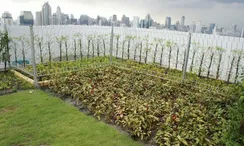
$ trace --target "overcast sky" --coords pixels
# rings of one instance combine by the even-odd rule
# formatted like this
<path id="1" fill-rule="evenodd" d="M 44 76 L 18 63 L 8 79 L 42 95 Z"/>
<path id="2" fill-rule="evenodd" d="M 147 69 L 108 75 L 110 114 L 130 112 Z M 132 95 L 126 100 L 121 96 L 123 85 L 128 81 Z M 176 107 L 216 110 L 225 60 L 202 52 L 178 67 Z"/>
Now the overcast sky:
<path id="1" fill-rule="evenodd" d="M 232 24 L 237 24 L 239 28 L 244 27 L 244 0 L 48 0 L 52 8 L 52 13 L 56 12 L 57 5 L 61 7 L 61 11 L 68 14 L 73 14 L 76 18 L 80 16 L 80 14 L 87 14 L 92 17 L 96 17 L 98 15 L 107 17 L 107 18 L 113 14 L 117 14 L 118 18 L 121 19 L 121 16 L 124 14 L 132 19 L 133 16 L 139 16 L 140 18 L 144 18 L 148 12 L 154 20 L 161 23 L 165 22 L 165 16 L 171 16 L 173 25 L 178 19 L 179 21 L 183 14 L 186 18 L 186 24 L 189 24 L 193 21 L 202 21 L 203 24 L 208 25 L 212 22 L 214 22 L 218 25 L 226 28 L 230 28 Z M 21 11 L 27 10 L 32 11 L 35 17 L 35 12 L 41 10 L 42 6 L 47 0 L 0 0 L 0 13 L 3 13 L 3 11 L 9 11 L 13 16 L 15 20 L 18 17 Z"/>

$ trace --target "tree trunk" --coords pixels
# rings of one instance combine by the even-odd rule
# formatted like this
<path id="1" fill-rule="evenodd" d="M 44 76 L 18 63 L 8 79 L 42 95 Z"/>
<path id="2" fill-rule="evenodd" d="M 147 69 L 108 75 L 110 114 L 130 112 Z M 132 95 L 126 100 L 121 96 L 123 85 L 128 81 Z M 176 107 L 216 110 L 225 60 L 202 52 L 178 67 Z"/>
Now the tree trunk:
<path id="1" fill-rule="evenodd" d="M 95 55 L 95 50 L 94 41 L 92 39 L 92 55 L 93 59 Z"/>
<path id="2" fill-rule="evenodd" d="M 202 67 L 205 54 L 203 52 L 201 59 L 200 67 L 199 68 L 199 72 L 198 76 L 201 77 Z"/>
<path id="3" fill-rule="evenodd" d="M 128 61 L 130 57 L 130 42 L 131 40 L 129 38 L 128 45 L 127 54 L 128 52 L 127 56 Z"/>
<path id="4" fill-rule="evenodd" d="M 194 50 L 192 58 L 192 60 L 190 68 L 190 72 L 194 71 L 193 70 L 194 62 L 196 51 Z"/>
<path id="5" fill-rule="evenodd" d="M 16 43 L 14 43 L 15 48 L 14 52 L 15 56 L 15 62 L 17 68 L 17 50 Z"/>
<path id="6" fill-rule="evenodd" d="M 163 55 L 164 47 L 162 46 L 160 59 L 160 66 L 162 66 L 162 60 L 163 62 L 162 58 L 163 60 Z"/>
<path id="7" fill-rule="evenodd" d="M 175 67 L 177 70 L 178 66 L 179 54 L 179 47 L 177 47 L 177 51 L 176 60 L 176 65 Z"/>
<path id="8" fill-rule="evenodd" d="M 116 51 L 116 57 L 118 60 L 118 55 L 119 43 L 119 38 L 117 38 Z"/>
<path id="9" fill-rule="evenodd" d="M 82 60 L 83 56 L 82 49 L 82 44 L 81 39 L 79 39 L 79 43 L 80 51 L 80 57 Z"/>
<path id="10" fill-rule="evenodd" d="M 147 41 L 146 50 L 145 63 L 147 63 L 148 51 L 149 47 L 148 49 L 148 46 L 149 45 Z"/>
<path id="11" fill-rule="evenodd" d="M 24 42 L 22 42 L 22 52 L 23 58 L 23 62 L 24 68 L 26 66 L 25 55 Z"/>
<path id="12" fill-rule="evenodd" d="M 90 46 L 90 40 L 88 40 L 88 47 L 87 58 L 89 58 Z"/>
<path id="13" fill-rule="evenodd" d="M 43 58 L 42 49 L 41 42 L 39 42 L 39 46 L 40 54 L 41 63 L 43 63 Z"/>
<path id="14" fill-rule="evenodd" d="M 99 49 L 100 45 L 98 44 L 100 44 L 100 40 L 98 38 L 97 43 L 97 55 L 99 58 L 100 54 L 100 50 Z"/>
<path id="15" fill-rule="evenodd" d="M 48 46 L 49 56 L 49 62 L 53 61 L 52 60 L 52 58 L 51 49 L 50 42 L 48 42 Z"/>
<path id="16" fill-rule="evenodd" d="M 186 55 L 186 50 L 184 50 L 184 55 L 182 68 L 182 73 L 184 70 L 185 63 Z"/>
<path id="17" fill-rule="evenodd" d="M 212 53 L 210 59 L 210 63 L 208 69 L 207 79 L 208 77 L 209 79 L 210 73 L 211 68 L 214 55 L 214 53 Z"/>
<path id="18" fill-rule="evenodd" d="M 136 61 L 136 53 L 138 45 L 137 43 L 136 46 L 134 50 L 134 61 Z"/>
<path id="19" fill-rule="evenodd" d="M 122 48 L 122 61 L 124 58 L 124 53 L 125 41 L 123 41 Z"/>
<path id="20" fill-rule="evenodd" d="M 216 79 L 219 79 L 220 73 L 220 68 L 222 60 L 222 54 L 223 53 L 219 54 L 219 58 L 217 70 L 216 77 Z"/>
<path id="21" fill-rule="evenodd" d="M 77 51 L 76 44 L 76 39 L 74 39 L 74 60 L 78 59 L 77 58 L 76 49 Z"/>
<path id="22" fill-rule="evenodd" d="M 104 38 L 103 40 L 103 44 L 104 52 L 104 56 L 106 56 L 106 46 Z"/>
<path id="23" fill-rule="evenodd" d="M 231 68 L 230 68 L 227 80 L 227 83 L 230 83 L 230 79 L 233 67 L 235 59 L 235 56 L 234 56 L 231 63 Z"/>
<path id="24" fill-rule="evenodd" d="M 168 64 L 168 71 L 170 68 L 171 62 L 171 58 L 172 48 L 170 45 L 169 57 Z"/>
<path id="25" fill-rule="evenodd" d="M 66 53 L 66 61 L 68 61 L 68 50 L 67 41 L 65 41 L 65 45 Z"/>
<path id="26" fill-rule="evenodd" d="M 139 61 L 141 64 L 142 55 L 141 57 L 142 53 L 142 41 L 140 44 L 140 57 Z"/>
<path id="27" fill-rule="evenodd" d="M 156 61 L 156 56 L 158 45 L 157 43 L 155 49 L 154 54 L 153 63 L 157 62 Z"/>
<path id="28" fill-rule="evenodd" d="M 60 49 L 60 57 L 59 61 L 62 61 L 62 41 L 59 42 L 60 47 L 59 45 Z"/>
<path id="29" fill-rule="evenodd" d="M 241 55 L 239 55 L 236 68 L 236 72 L 235 79 L 235 83 L 237 83 L 237 81 L 239 74 L 239 68 L 241 59 Z"/>

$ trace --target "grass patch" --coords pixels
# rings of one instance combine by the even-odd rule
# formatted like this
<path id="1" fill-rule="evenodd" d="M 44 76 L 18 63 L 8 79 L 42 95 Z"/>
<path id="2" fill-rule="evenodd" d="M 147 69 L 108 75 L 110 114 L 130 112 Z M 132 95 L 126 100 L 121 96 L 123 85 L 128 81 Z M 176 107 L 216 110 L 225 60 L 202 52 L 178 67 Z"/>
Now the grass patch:
<path id="1" fill-rule="evenodd" d="M 8 95 L 0 96 L 0 146 L 17 145 L 29 145 L 33 146 L 46 145 L 80 145 L 93 146 L 97 145 L 112 146 L 124 146 L 122 145 L 131 146 L 135 146 L 139 144 L 128 137 L 122 134 L 117 130 L 102 122 L 99 122 L 93 118 L 85 115 L 77 110 L 77 109 L 59 99 L 46 94 L 43 91 L 37 90 L 31 94 L 27 91 L 23 91 Z"/>

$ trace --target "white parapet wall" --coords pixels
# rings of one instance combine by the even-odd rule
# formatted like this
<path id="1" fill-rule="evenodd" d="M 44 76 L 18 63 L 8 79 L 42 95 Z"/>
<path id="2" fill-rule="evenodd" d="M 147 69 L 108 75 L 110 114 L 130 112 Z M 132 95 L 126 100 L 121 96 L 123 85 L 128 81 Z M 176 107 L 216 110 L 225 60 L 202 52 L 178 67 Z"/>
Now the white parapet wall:
<path id="1" fill-rule="evenodd" d="M 133 28 L 114 27 L 113 56 L 124 57 L 126 60 L 128 56 L 128 46 L 129 48 L 129 58 L 139 61 L 140 51 L 141 49 L 141 58 L 144 62 L 147 53 L 147 63 L 151 62 L 160 63 L 162 53 L 162 66 L 168 67 L 170 61 L 170 67 L 175 69 L 177 63 L 177 69 L 181 70 L 183 65 L 188 39 L 189 33 L 165 30 Z M 82 55 L 92 54 L 95 49 L 94 55 L 98 55 L 97 51 L 99 47 L 99 53 L 109 55 L 110 43 L 111 27 L 107 26 L 86 26 L 75 25 L 49 26 L 34 26 L 34 28 L 36 59 L 39 64 L 40 60 L 40 44 L 43 49 L 43 55 L 44 61 L 48 61 L 49 52 L 48 45 L 50 43 L 52 58 L 58 57 L 60 53 L 60 40 L 62 40 L 62 55 L 64 55 L 66 47 L 64 42 L 67 42 L 68 52 L 70 55 L 74 54 L 74 45 L 76 42 L 77 56 L 79 56 L 80 42 L 82 47 Z M 210 71 L 210 75 L 212 78 L 216 78 L 220 55 L 222 52 L 219 73 L 219 79 L 226 80 L 228 79 L 229 74 L 231 74 L 230 79 L 233 83 L 235 79 L 239 55 L 244 50 L 244 38 L 232 37 L 215 35 L 201 34 L 193 33 L 191 39 L 191 45 L 188 63 L 188 71 L 192 70 L 194 72 L 198 74 L 202 58 L 203 58 L 201 72 L 201 76 L 207 76 L 210 64 L 211 64 Z M 29 26 L 10 26 L 7 28 L 12 41 L 11 44 L 12 55 L 10 59 L 14 60 L 15 56 L 14 50 L 17 49 L 17 58 L 21 60 L 24 51 L 27 60 L 31 61 L 30 42 L 30 33 Z M 240 73 L 243 66 L 243 59 L 241 59 L 238 73 Z M 168 41 L 173 42 L 171 45 L 171 54 L 170 51 L 170 46 L 166 45 Z M 91 42 L 88 53 L 88 39 Z M 194 51 L 195 52 L 194 59 L 192 62 Z M 231 68 L 231 64 L 233 60 L 232 71 Z M 216 48 L 222 48 L 221 51 Z M 142 43 L 142 49 L 140 46 Z M 155 50 L 157 51 L 155 56 Z M 211 60 L 212 53 L 213 55 Z"/>

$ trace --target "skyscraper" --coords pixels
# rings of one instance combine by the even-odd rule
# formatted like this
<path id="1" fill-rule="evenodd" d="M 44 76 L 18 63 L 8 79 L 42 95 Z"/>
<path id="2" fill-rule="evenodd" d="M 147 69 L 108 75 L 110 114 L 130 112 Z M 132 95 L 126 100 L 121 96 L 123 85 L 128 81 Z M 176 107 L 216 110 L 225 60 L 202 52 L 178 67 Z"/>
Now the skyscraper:
<path id="1" fill-rule="evenodd" d="M 211 34 L 212 34 L 215 27 L 215 24 L 213 23 L 211 23 L 209 27 L 208 33 Z"/>
<path id="2" fill-rule="evenodd" d="M 146 28 L 145 24 L 145 20 L 141 20 L 140 23 L 140 28 Z"/>
<path id="3" fill-rule="evenodd" d="M 190 32 L 194 33 L 196 29 L 196 25 L 194 21 L 193 21 L 190 27 Z"/>
<path id="4" fill-rule="evenodd" d="M 201 21 L 200 21 L 196 23 L 196 28 L 195 32 L 198 33 L 202 33 L 202 26 Z"/>
<path id="5" fill-rule="evenodd" d="M 165 23 L 165 27 L 169 29 L 171 26 L 171 17 L 166 17 Z"/>
<path id="6" fill-rule="evenodd" d="M 175 25 L 175 29 L 178 30 L 180 29 L 180 22 L 178 20 Z"/>
<path id="7" fill-rule="evenodd" d="M 80 18 L 80 25 L 88 25 L 89 23 L 89 16 L 87 15 L 81 15 Z"/>
<path id="8" fill-rule="evenodd" d="M 114 22 L 117 21 L 117 15 L 113 15 L 112 18 L 113 23 Z"/>
<path id="9" fill-rule="evenodd" d="M 58 25 L 58 22 L 57 19 L 58 21 L 56 13 L 54 13 L 51 18 L 50 21 L 50 25 Z"/>
<path id="10" fill-rule="evenodd" d="M 185 16 L 182 16 L 181 19 L 181 24 L 179 25 L 184 26 L 185 24 Z"/>
<path id="11" fill-rule="evenodd" d="M 138 28 L 139 26 L 139 17 L 138 16 L 134 16 L 133 19 L 133 26 L 134 28 Z"/>
<path id="12" fill-rule="evenodd" d="M 145 18 L 145 26 L 146 28 L 150 28 L 152 25 L 153 21 L 150 15 L 151 14 L 147 14 Z"/>
<path id="13" fill-rule="evenodd" d="M 42 25 L 50 25 L 50 19 L 52 15 L 51 11 L 51 7 L 47 1 L 43 6 L 42 9 Z"/>
<path id="14" fill-rule="evenodd" d="M 19 21 L 20 25 L 33 25 L 34 23 L 33 16 L 31 12 L 32 11 L 22 11 L 19 17 Z"/>
<path id="15" fill-rule="evenodd" d="M 61 7 L 60 9 L 59 5 L 56 10 L 56 22 L 57 20 L 56 24 L 58 25 L 62 25 L 63 24 L 62 19 Z"/>
<path id="16" fill-rule="evenodd" d="M 43 12 L 39 11 L 37 13 L 36 11 L 35 24 L 36 25 L 42 25 L 42 13 Z"/>
<path id="17" fill-rule="evenodd" d="M 130 21 L 128 16 L 127 18 L 125 15 L 123 15 L 121 21 L 121 23 L 127 25 L 125 26 L 129 26 Z"/>

